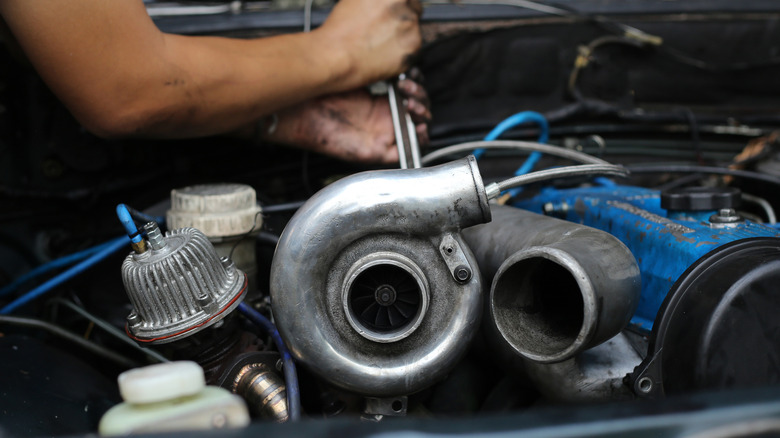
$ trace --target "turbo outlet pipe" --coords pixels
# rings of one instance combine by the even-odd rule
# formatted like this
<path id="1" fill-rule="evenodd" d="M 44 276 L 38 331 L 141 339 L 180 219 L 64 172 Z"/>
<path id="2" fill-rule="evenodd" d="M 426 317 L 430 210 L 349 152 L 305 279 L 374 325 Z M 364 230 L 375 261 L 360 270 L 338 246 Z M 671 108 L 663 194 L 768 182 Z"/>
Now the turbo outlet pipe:
<path id="1" fill-rule="evenodd" d="M 271 296 L 278 329 L 296 359 L 325 380 L 345 390 L 373 397 L 391 397 L 410 394 L 423 389 L 445 376 L 463 355 L 479 325 L 482 309 L 482 282 L 476 261 L 459 233 L 463 228 L 489 221 L 491 214 L 486 192 L 473 156 L 455 162 L 427 168 L 365 172 L 347 177 L 321 190 L 301 207 L 282 233 L 271 267 Z"/>
<path id="2" fill-rule="evenodd" d="M 493 222 L 464 230 L 464 238 L 476 256 L 482 273 L 492 284 L 488 299 L 489 327 L 485 332 L 497 334 L 499 345 L 525 360 L 541 363 L 561 362 L 618 334 L 629 322 L 637 307 L 640 293 L 640 273 L 633 255 L 618 239 L 603 231 L 510 207 L 492 205 Z"/>

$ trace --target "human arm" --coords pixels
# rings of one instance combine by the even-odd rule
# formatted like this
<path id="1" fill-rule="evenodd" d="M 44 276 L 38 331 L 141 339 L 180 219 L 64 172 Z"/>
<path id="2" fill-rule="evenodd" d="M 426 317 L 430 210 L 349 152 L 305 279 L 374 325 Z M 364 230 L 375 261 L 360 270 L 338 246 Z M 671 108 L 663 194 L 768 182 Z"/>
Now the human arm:
<path id="1" fill-rule="evenodd" d="M 69 2 L 49 0 L 1 0 L 0 12 L 39 74 L 82 124 L 96 134 L 107 137 L 143 136 L 164 137 L 191 137 L 229 132 L 252 123 L 269 114 L 313 98 L 354 89 L 401 72 L 420 43 L 418 23 L 419 3 L 402 0 L 341 0 L 322 27 L 308 34 L 293 34 L 253 40 L 179 36 L 160 32 L 148 16 L 141 1 L 80 0 Z"/>

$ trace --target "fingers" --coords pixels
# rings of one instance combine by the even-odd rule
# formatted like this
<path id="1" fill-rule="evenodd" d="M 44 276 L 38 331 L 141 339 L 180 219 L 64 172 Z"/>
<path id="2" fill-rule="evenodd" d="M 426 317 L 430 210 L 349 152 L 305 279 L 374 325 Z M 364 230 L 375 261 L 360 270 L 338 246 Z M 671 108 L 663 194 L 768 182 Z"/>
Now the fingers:
<path id="1" fill-rule="evenodd" d="M 407 3 L 410 9 L 412 9 L 418 16 L 422 15 L 423 11 L 423 8 L 421 3 L 420 0 L 407 0 Z"/>
<path id="2" fill-rule="evenodd" d="M 408 98 L 413 99 L 421 103 L 426 106 L 428 106 L 430 102 L 426 90 L 418 83 L 413 80 L 409 79 L 404 79 L 398 82 L 398 88 L 401 93 Z"/>
<path id="3" fill-rule="evenodd" d="M 413 121 L 416 125 L 429 123 L 432 119 L 432 115 L 429 107 L 430 103 L 427 93 L 423 87 L 414 81 L 408 79 L 404 79 L 398 83 L 399 90 L 403 95 L 407 97 L 406 107 Z"/>
<path id="4" fill-rule="evenodd" d="M 424 123 L 416 125 L 416 131 L 418 139 L 418 144 L 421 146 L 426 146 L 430 144 L 430 141 L 427 124 Z"/>

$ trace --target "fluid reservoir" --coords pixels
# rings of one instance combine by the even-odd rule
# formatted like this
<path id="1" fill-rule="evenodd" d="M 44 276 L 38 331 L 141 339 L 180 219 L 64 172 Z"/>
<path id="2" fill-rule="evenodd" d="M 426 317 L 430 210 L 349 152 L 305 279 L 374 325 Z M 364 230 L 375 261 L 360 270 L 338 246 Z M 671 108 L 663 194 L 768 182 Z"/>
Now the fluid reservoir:
<path id="1" fill-rule="evenodd" d="M 206 235 L 215 248 L 219 257 L 229 257 L 241 271 L 247 274 L 249 281 L 249 290 L 255 290 L 257 270 L 254 235 L 259 231 L 262 225 L 261 210 L 256 201 L 256 192 L 252 187 L 244 184 L 223 183 L 218 184 L 197 185 L 171 190 L 171 208 L 167 213 L 167 223 L 169 230 L 188 227 L 196 228 Z"/>
<path id="2" fill-rule="evenodd" d="M 124 402 L 110 409 L 102 418 L 99 425 L 99 434 L 106 436 L 164 432 L 168 431 L 205 430 L 244 427 L 249 424 L 249 414 L 242 399 L 223 388 L 205 385 L 203 370 L 195 362 L 181 361 L 153 365 L 124 372 L 118 378 L 119 388 Z"/>

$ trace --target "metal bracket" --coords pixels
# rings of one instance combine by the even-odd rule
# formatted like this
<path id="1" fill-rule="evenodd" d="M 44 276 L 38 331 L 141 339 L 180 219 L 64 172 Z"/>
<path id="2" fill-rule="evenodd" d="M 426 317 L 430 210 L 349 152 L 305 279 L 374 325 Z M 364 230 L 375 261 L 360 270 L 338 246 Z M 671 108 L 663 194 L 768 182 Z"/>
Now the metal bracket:
<path id="1" fill-rule="evenodd" d="M 371 416 L 406 416 L 407 412 L 408 398 L 407 396 L 402 396 L 398 397 L 379 398 L 371 397 L 366 397 L 364 413 Z"/>
<path id="2" fill-rule="evenodd" d="M 445 234 L 442 239 L 439 248 L 441 255 L 453 277 L 459 283 L 465 284 L 469 282 L 473 276 L 473 272 L 465 255 L 458 241 L 450 234 Z"/>

